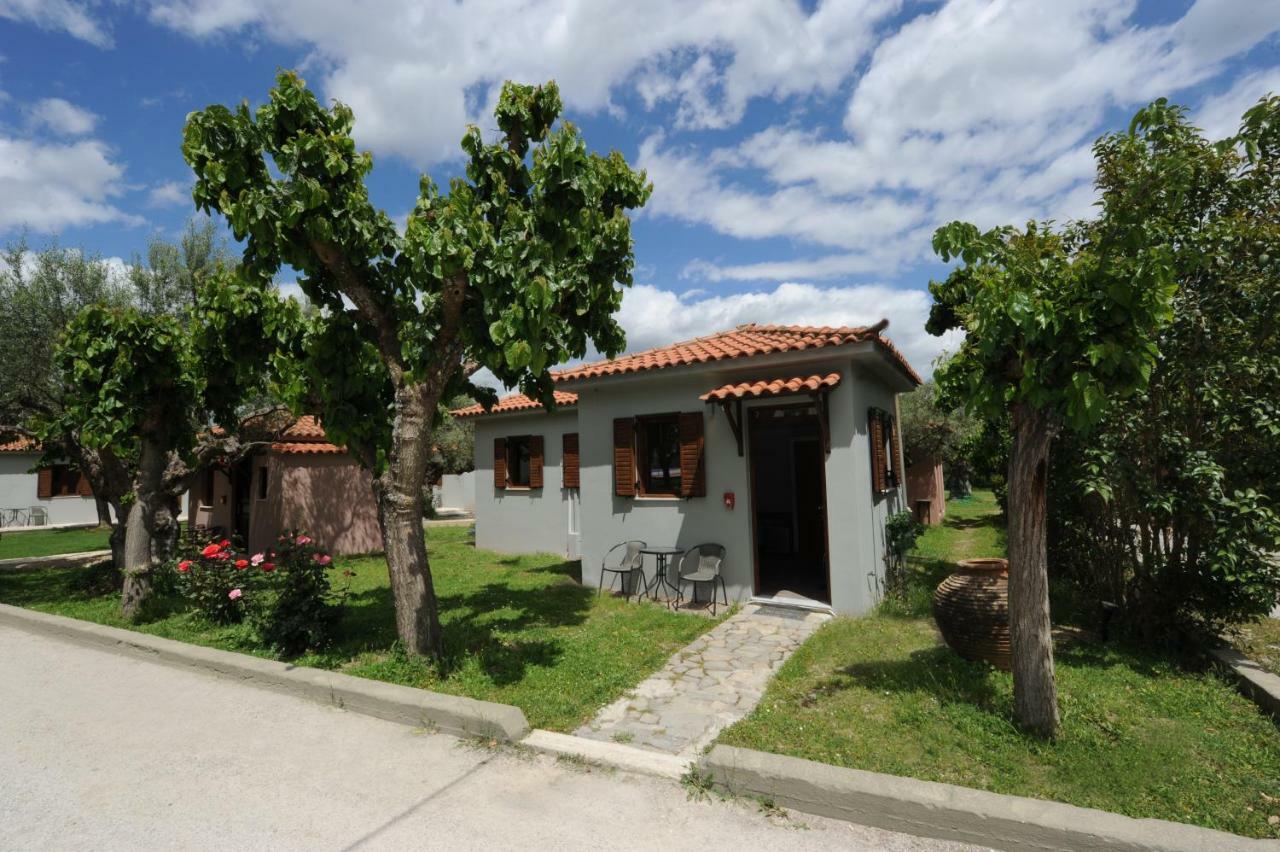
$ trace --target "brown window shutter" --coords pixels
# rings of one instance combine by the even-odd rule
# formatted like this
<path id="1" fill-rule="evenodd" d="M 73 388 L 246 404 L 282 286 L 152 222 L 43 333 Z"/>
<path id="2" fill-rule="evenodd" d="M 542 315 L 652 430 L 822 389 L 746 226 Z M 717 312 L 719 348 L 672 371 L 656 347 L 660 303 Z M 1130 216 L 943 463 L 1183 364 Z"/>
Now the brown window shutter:
<path id="1" fill-rule="evenodd" d="M 888 416 L 891 439 L 890 443 L 892 456 L 888 463 L 889 473 L 888 480 L 891 487 L 899 487 L 902 479 L 900 467 L 902 463 L 902 455 L 898 425 L 895 418 Z"/>
<path id="2" fill-rule="evenodd" d="M 540 489 L 544 486 L 543 477 L 544 441 L 542 435 L 534 435 L 529 437 L 530 466 L 529 475 L 529 488 L 534 489 Z"/>
<path id="3" fill-rule="evenodd" d="M 93 496 L 91 485 L 86 475 L 82 471 L 78 473 L 78 478 L 77 492 L 79 496 L 85 497 L 89 497 Z"/>
<path id="4" fill-rule="evenodd" d="M 578 433 L 564 433 L 562 437 L 562 472 L 564 488 L 580 488 L 579 438 Z"/>
<path id="5" fill-rule="evenodd" d="M 506 442 L 506 438 L 494 438 L 494 462 L 493 466 L 494 480 L 494 487 L 498 489 L 505 489 L 507 484 L 507 465 Z"/>
<path id="6" fill-rule="evenodd" d="M 52 469 L 48 467 L 43 467 L 38 470 L 37 477 L 37 497 L 40 499 L 48 499 L 52 497 Z"/>
<path id="7" fill-rule="evenodd" d="M 702 412 L 682 412 L 679 417 L 680 463 L 681 473 L 681 497 L 706 497 L 706 473 L 704 432 Z"/>
<path id="8" fill-rule="evenodd" d="M 874 494 L 880 494 L 886 490 L 886 465 L 884 441 L 884 425 L 880 410 L 872 408 L 868 413 L 868 430 L 870 438 L 871 448 L 872 485 Z"/>
<path id="9" fill-rule="evenodd" d="M 632 418 L 618 418 L 613 421 L 613 467 L 615 492 L 616 496 L 635 497 L 635 485 L 634 442 L 635 432 Z"/>

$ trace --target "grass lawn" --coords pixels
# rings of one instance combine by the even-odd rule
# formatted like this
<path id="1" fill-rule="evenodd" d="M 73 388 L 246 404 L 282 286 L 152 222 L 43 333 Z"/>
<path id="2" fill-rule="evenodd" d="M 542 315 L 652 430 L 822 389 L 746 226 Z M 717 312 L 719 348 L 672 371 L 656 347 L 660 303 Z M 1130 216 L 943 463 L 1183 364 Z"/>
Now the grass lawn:
<path id="1" fill-rule="evenodd" d="M 93 528 L 55 529 L 14 532 L 0 532 L 0 559 L 43 556 L 109 549 L 109 527 Z"/>
<path id="2" fill-rule="evenodd" d="M 566 732 L 589 720 L 599 708 L 621 696 L 662 665 L 673 652 L 718 622 L 693 615 L 671 613 L 662 605 L 636 603 L 597 594 L 574 580 L 578 566 L 551 555 L 506 556 L 476 549 L 467 541 L 468 527 L 431 527 L 427 533 L 436 590 L 439 597 L 447 660 L 442 670 L 398 652 L 386 565 L 381 556 L 344 559 L 334 564 L 355 571 L 340 637 L 332 650 L 295 659 L 299 664 L 341 670 L 349 674 L 520 706 L 533 726 Z M 100 569 L 65 569 L 0 575 L 0 601 L 227 650 L 271 656 L 255 646 L 245 626 L 214 626 L 177 607 L 144 624 L 129 625 L 118 616 L 118 590 Z"/>
<path id="3" fill-rule="evenodd" d="M 1279 837 L 1280 828 L 1268 826 L 1268 816 L 1280 814 L 1280 731 L 1218 676 L 1182 669 L 1175 660 L 1082 637 L 1059 640 L 1056 660 L 1063 725 L 1058 740 L 1047 744 L 1021 734 L 1012 723 L 1012 678 L 984 664 L 965 662 L 942 645 L 929 615 L 930 589 L 947 571 L 939 560 L 1003 554 L 1003 531 L 998 528 L 990 495 L 979 494 L 969 501 L 948 504 L 947 522 L 923 535 L 916 554 L 933 561 L 915 564 L 907 601 L 887 606 L 871 617 L 836 619 L 819 631 L 785 664 L 755 712 L 720 735 L 720 742 L 857 768 L 1075 804 L 1129 815 L 1187 822 L 1257 837 Z"/>

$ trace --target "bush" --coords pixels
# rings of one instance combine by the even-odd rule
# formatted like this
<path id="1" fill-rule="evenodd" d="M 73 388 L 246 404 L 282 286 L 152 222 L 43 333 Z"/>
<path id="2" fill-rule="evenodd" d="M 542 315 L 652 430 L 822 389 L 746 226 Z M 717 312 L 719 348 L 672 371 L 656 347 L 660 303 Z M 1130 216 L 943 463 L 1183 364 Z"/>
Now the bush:
<path id="1" fill-rule="evenodd" d="M 228 624 L 242 621 L 246 613 L 246 595 L 254 575 L 248 571 L 251 562 L 233 551 L 227 539 L 210 543 L 189 557 L 177 562 L 178 588 L 183 596 L 201 616 L 218 624 Z"/>
<path id="2" fill-rule="evenodd" d="M 262 563 L 264 580 L 255 590 L 248 604 L 250 621 L 262 642 L 285 655 L 292 655 L 324 647 L 330 643 L 346 597 L 347 589 L 335 594 L 329 580 L 331 557 L 303 532 L 291 531 L 280 535 L 275 549 L 252 557 L 251 564 Z M 351 572 L 343 571 L 344 577 L 351 577 Z"/>
<path id="3" fill-rule="evenodd" d="M 885 524 L 886 560 L 886 589 L 889 597 L 901 599 L 906 593 L 905 557 L 914 546 L 925 528 L 909 511 L 900 511 L 888 517 Z"/>

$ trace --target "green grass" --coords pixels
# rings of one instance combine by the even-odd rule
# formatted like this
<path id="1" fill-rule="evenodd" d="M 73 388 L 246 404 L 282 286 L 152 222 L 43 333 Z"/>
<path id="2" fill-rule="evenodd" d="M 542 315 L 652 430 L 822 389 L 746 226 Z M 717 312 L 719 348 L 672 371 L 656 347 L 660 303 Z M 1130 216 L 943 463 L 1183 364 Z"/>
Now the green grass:
<path id="1" fill-rule="evenodd" d="M 109 528 L 104 527 L 97 528 L 56 529 L 15 532 L 0 532 L 0 559 L 54 555 L 108 549 Z"/>
<path id="2" fill-rule="evenodd" d="M 549 555 L 505 556 L 476 549 L 467 542 L 467 527 L 431 527 L 427 533 L 444 634 L 446 661 L 441 669 L 398 651 L 386 565 L 381 556 L 342 559 L 334 566 L 355 571 L 339 641 L 328 651 L 296 658 L 298 664 L 341 670 L 354 675 L 519 706 L 534 726 L 567 732 L 589 720 L 599 708 L 621 696 L 664 663 L 671 654 L 717 622 L 698 616 L 672 613 L 660 605 L 630 602 L 608 596 L 600 597 L 576 581 L 577 565 Z M 222 649 L 266 656 L 245 626 L 213 626 L 172 602 L 147 623 L 130 624 L 119 618 L 117 586 L 103 569 L 67 569 L 0 575 L 0 601 Z"/>
<path id="3" fill-rule="evenodd" d="M 1058 641 L 1057 673 L 1063 723 L 1059 738 L 1048 744 L 1022 734 L 1012 723 L 1012 678 L 984 664 L 965 662 L 941 644 L 928 613 L 929 589 L 941 577 L 943 560 L 1004 553 L 990 495 L 980 494 L 963 504 L 948 504 L 947 524 L 931 529 L 920 541 L 908 598 L 864 619 L 837 618 L 818 632 L 784 665 L 755 712 L 720 735 L 720 742 L 850 767 L 1092 807 L 1129 815 L 1187 822 L 1257 837 L 1280 837 L 1266 819 L 1280 811 L 1280 737 L 1274 724 L 1214 674 L 1183 669 L 1172 659 L 1134 649 L 1094 642 L 1086 634 Z"/>

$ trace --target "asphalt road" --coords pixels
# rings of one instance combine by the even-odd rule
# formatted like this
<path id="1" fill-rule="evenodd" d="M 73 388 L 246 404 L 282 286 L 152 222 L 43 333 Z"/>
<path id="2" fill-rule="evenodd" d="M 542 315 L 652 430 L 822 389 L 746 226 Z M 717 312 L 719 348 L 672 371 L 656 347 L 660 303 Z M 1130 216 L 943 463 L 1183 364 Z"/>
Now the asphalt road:
<path id="1" fill-rule="evenodd" d="M 308 702 L 227 680 L 0 628 L 0 849 L 309 849 L 505 849 L 784 850 L 837 849 L 935 850 L 967 848 L 799 814 L 767 814 L 754 802 L 691 799 L 676 782 L 576 766 L 507 748 L 493 749 Z"/>

